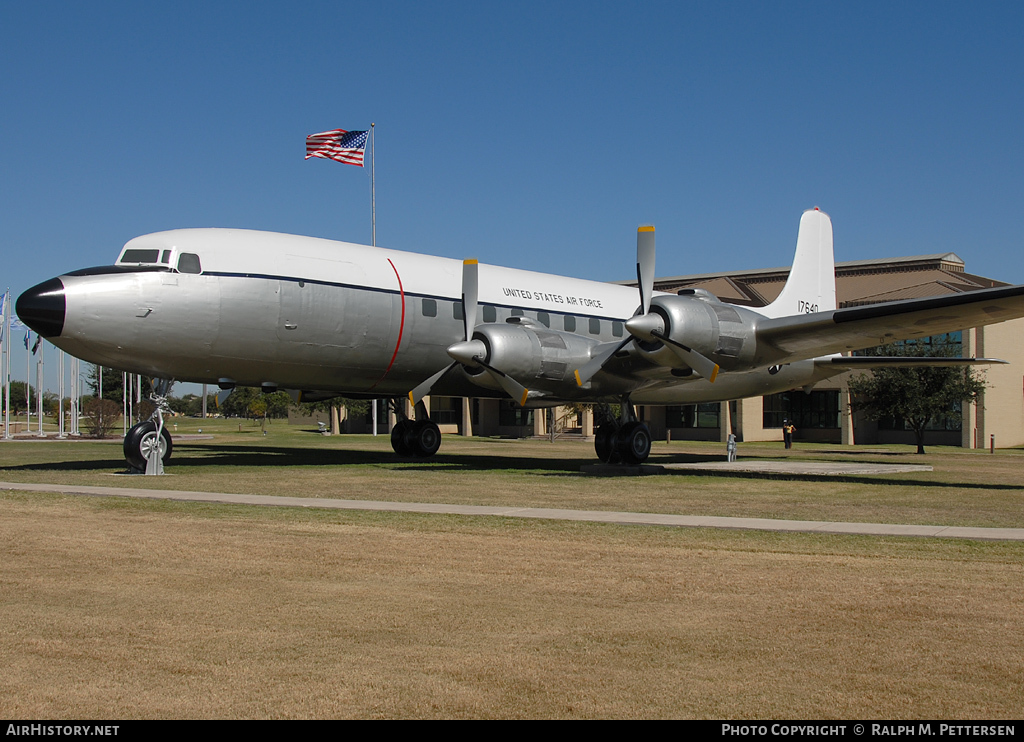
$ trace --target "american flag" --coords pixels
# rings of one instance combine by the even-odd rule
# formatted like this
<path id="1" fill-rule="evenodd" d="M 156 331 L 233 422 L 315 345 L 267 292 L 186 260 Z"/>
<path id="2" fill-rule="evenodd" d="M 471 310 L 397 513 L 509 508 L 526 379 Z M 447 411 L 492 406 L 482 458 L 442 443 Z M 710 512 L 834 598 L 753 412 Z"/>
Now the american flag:
<path id="1" fill-rule="evenodd" d="M 342 163 L 363 167 L 364 154 L 368 131 L 349 131 L 338 129 L 306 136 L 306 154 L 305 159 L 316 157 L 335 160 Z"/>

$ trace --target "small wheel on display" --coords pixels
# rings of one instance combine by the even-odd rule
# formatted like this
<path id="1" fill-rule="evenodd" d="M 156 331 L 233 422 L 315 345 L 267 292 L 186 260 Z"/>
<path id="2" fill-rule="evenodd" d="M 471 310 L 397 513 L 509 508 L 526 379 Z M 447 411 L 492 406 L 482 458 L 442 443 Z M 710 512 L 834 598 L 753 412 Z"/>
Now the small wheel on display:
<path id="1" fill-rule="evenodd" d="M 123 450 L 126 459 L 131 467 L 140 471 L 145 471 L 149 456 L 155 446 L 159 445 L 162 460 L 165 465 L 170 458 L 173 446 L 171 437 L 166 427 L 162 429 L 159 444 L 157 438 L 157 425 L 153 420 L 148 420 L 131 427 L 124 439 Z"/>
<path id="2" fill-rule="evenodd" d="M 391 444 L 395 453 L 401 456 L 413 456 L 413 449 L 411 443 L 413 422 L 409 420 L 401 420 L 396 423 L 391 432 Z"/>
<path id="3" fill-rule="evenodd" d="M 597 430 L 595 436 L 595 450 L 599 460 L 605 463 L 616 463 L 618 460 L 618 455 L 615 449 L 615 440 L 618 429 L 618 425 L 611 423 L 603 423 Z"/>
<path id="4" fill-rule="evenodd" d="M 431 457 L 438 451 L 441 444 L 441 434 L 438 426 L 433 422 L 429 420 L 423 420 L 415 423 L 413 434 L 414 440 L 414 455 L 424 458 Z"/>
<path id="5" fill-rule="evenodd" d="M 641 464 L 647 459 L 651 451 L 652 441 L 650 432 L 646 425 L 640 422 L 630 422 L 622 427 L 615 439 L 615 448 L 624 462 L 633 465 Z"/>

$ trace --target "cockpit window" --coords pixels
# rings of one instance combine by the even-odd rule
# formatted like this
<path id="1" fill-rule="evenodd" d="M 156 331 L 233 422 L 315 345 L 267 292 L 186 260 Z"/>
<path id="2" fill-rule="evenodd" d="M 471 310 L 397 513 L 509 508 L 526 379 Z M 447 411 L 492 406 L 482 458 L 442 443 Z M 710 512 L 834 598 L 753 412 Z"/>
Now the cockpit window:
<path id="1" fill-rule="evenodd" d="M 159 249 L 126 249 L 120 260 L 121 263 L 157 263 L 159 259 Z"/>
<path id="2" fill-rule="evenodd" d="M 191 274 L 200 274 L 202 271 L 199 256 L 191 253 L 181 253 L 178 259 L 177 267 L 179 272 Z"/>

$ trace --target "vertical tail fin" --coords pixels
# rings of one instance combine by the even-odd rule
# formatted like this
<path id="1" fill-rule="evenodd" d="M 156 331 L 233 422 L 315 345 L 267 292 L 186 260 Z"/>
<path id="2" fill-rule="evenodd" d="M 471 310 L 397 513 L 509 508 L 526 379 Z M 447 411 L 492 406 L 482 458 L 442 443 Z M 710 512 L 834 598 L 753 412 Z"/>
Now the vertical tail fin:
<path id="1" fill-rule="evenodd" d="M 764 315 L 774 318 L 836 309 L 836 297 L 832 223 L 828 215 L 816 208 L 804 212 L 801 218 L 794 261 L 787 282 L 776 300 L 761 310 Z"/>

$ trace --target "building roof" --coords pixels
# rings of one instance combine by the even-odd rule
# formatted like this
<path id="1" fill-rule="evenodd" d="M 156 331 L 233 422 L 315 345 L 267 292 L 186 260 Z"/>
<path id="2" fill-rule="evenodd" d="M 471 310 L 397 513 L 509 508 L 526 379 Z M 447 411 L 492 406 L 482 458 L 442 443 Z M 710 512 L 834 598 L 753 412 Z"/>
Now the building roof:
<path id="1" fill-rule="evenodd" d="M 964 261 L 953 252 L 928 255 L 840 262 L 835 265 L 838 307 L 857 306 L 882 302 L 941 295 L 1008 285 L 1003 282 L 966 273 Z M 674 292 L 684 288 L 704 288 L 726 302 L 755 307 L 767 305 L 778 296 L 788 277 L 790 267 L 737 271 L 657 278 L 654 286 L 657 291 Z M 636 285 L 636 281 L 623 281 L 623 285 Z"/>

